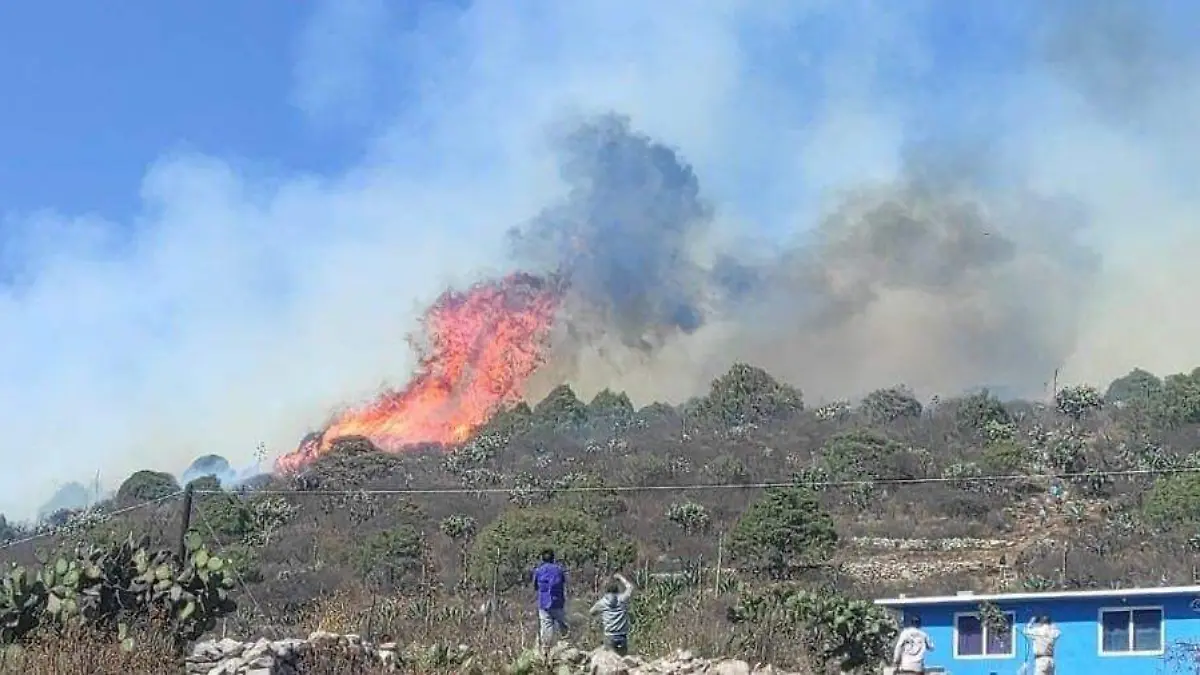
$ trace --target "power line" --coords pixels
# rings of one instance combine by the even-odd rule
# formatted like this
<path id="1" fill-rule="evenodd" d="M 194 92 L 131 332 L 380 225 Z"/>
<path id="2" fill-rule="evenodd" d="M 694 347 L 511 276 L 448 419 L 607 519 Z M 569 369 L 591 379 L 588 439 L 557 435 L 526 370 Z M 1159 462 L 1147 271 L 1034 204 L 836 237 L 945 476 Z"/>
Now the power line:
<path id="1" fill-rule="evenodd" d="M 180 490 L 170 494 L 148 501 L 121 508 L 113 511 L 94 513 L 84 518 L 106 519 L 125 514 L 143 508 L 154 506 L 182 495 L 185 490 Z M 26 543 L 61 534 L 61 530 L 70 528 L 71 524 L 50 529 L 20 539 L 12 540 L 0 544 L 1 551 Z"/>
<path id="2" fill-rule="evenodd" d="M 1058 480 L 1078 478 L 1153 476 L 1200 473 L 1200 467 L 1178 467 L 1172 468 L 1071 472 L 1055 474 L 1011 474 L 953 477 L 927 477 L 917 478 L 899 477 L 851 480 L 796 480 L 784 482 L 726 483 L 709 483 L 674 485 L 626 486 L 534 486 L 455 488 L 344 489 L 340 490 L 245 490 L 246 494 L 286 496 L 400 495 L 508 494 L 515 490 L 538 493 L 642 492 L 767 489 L 803 486 L 817 488 L 862 487 L 956 483 L 961 484 Z M 226 491 L 208 490 L 197 490 L 196 494 L 207 495 L 230 494 Z"/>

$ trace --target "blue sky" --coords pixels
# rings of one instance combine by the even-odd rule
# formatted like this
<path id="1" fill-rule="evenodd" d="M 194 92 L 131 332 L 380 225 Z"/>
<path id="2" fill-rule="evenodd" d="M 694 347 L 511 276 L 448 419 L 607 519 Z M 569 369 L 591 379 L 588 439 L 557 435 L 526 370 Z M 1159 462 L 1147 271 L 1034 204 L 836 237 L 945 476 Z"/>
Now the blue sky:
<path id="1" fill-rule="evenodd" d="M 230 0 L 184 5 L 137 0 L 112 7 L 77 1 L 56 0 L 43 3 L 6 3 L 0 10 L 0 90 L 7 92 L 0 119 L 0 212 L 23 214 L 51 207 L 70 213 L 94 212 L 125 222 L 138 212 L 138 186 L 149 166 L 165 153 L 193 150 L 294 171 L 332 173 L 344 170 L 362 153 L 378 99 L 390 93 L 394 105 L 403 101 L 403 68 L 390 64 L 401 75 L 365 98 L 348 97 L 361 106 L 353 117 L 330 124 L 317 121 L 301 107 L 297 93 L 297 62 L 305 46 L 303 38 L 313 14 L 312 4 L 289 2 L 238 2 Z M 965 120 L 959 94 L 970 94 L 979 105 L 983 86 L 970 80 L 1013 66 L 1022 38 L 1007 13 L 966 11 L 947 4 L 948 11 L 931 15 L 926 30 L 934 64 L 923 77 L 912 82 L 904 63 L 893 75 L 894 84 L 915 85 L 931 96 L 929 109 L 938 109 L 937 94 L 959 108 L 941 119 Z M 766 53 L 781 57 L 808 43 L 858 29 L 854 15 L 832 14 L 759 46 Z M 811 76 L 783 57 L 784 76 L 800 89 Z M 378 30 L 417 20 L 421 10 L 409 8 L 405 17 L 392 16 Z M 353 59 L 367 61 L 367 78 L 379 53 L 354 54 Z"/>
<path id="2" fill-rule="evenodd" d="M 1094 214 L 1092 233 L 1113 271 L 1126 259 L 1154 256 L 1158 266 L 1104 276 L 1089 324 L 1070 336 L 1070 371 L 1085 379 L 1117 375 L 1132 366 L 1191 369 L 1200 323 L 1170 311 L 1193 281 L 1194 222 L 1200 86 L 1195 49 L 1177 40 L 1184 2 L 1106 3 L 726 0 L 698 5 L 680 0 L 397 2 L 379 0 L 171 3 L 136 0 L 116 5 L 52 0 L 0 5 L 0 330 L 0 419 L 15 454 L 35 449 L 40 461 L 12 485 L 0 480 L 0 511 L 26 508 L 65 477 L 88 478 L 99 465 L 110 483 L 144 466 L 176 471 L 208 451 L 248 461 L 259 441 L 282 453 L 338 406 L 405 378 L 413 362 L 403 337 L 424 304 L 440 290 L 502 270 L 503 232 L 563 195 L 546 138 L 574 114 L 617 110 L 640 129 L 677 147 L 693 162 L 718 215 L 713 239 L 777 245 L 802 238 L 842 190 L 895 177 L 906 145 L 924 137 L 945 151 L 983 140 L 1003 179 L 1079 200 Z M 898 347 L 884 356 L 833 358 L 845 377 L 810 377 L 803 388 L 814 397 L 846 395 L 863 383 L 903 377 L 913 355 Z M 689 358 L 720 342 L 710 336 L 676 352 Z M 878 350 L 868 332 L 837 342 L 852 345 Z M 695 368 L 696 382 L 679 376 L 680 397 L 704 378 Z M 791 353 L 783 360 L 801 367 L 815 356 Z M 1043 262 L 1031 257 L 1022 273 L 1036 276 Z M 1172 317 L 1161 331 L 1132 329 Z M 932 384 L 959 385 L 948 370 Z M 643 386 L 617 379 L 590 385 Z M 923 321 L 947 308 L 931 305 Z"/>
<path id="3" fill-rule="evenodd" d="M 0 9 L 0 90 L 6 92 L 0 114 L 0 210 L 23 213 L 51 207 L 71 213 L 95 212 L 126 221 L 138 208 L 138 187 L 149 166 L 165 152 L 191 148 L 221 156 L 241 157 L 300 170 L 330 171 L 344 167 L 359 149 L 352 134 L 312 133 L 292 96 L 298 37 L 308 13 L 306 3 L 264 2 L 160 3 L 140 0 L 114 5 L 58 0 L 42 3 L 5 3 Z"/>

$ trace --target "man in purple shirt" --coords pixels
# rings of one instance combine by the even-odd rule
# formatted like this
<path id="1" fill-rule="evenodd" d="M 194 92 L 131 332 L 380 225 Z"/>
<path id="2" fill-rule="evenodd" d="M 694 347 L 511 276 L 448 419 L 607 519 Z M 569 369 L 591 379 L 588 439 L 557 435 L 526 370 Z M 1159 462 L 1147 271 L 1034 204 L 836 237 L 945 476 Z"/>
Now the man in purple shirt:
<path id="1" fill-rule="evenodd" d="M 565 615 L 565 592 L 566 576 L 564 568 L 556 562 L 553 550 L 547 549 L 541 553 L 541 562 L 533 572 L 532 579 L 537 592 L 539 621 L 539 641 L 543 649 L 547 649 L 553 645 L 559 635 L 567 632 L 568 628 Z"/>

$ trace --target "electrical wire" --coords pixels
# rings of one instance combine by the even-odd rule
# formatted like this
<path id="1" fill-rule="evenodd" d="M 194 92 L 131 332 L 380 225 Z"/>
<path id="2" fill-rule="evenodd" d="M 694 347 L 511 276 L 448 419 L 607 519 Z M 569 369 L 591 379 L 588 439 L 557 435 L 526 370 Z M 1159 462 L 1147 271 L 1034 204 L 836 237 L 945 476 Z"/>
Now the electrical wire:
<path id="1" fill-rule="evenodd" d="M 94 513 L 94 517 L 106 519 L 121 515 L 160 504 L 183 495 L 186 490 L 179 490 L 168 495 L 122 508 L 109 512 Z M 0 543 L 0 551 L 59 534 L 62 528 L 53 528 L 25 537 Z"/>
<path id="2" fill-rule="evenodd" d="M 796 480 L 785 482 L 712 483 L 638 486 L 634 485 L 614 486 L 532 486 L 460 488 L 420 488 L 313 490 L 247 489 L 245 494 L 289 496 L 397 495 L 507 494 L 515 490 L 537 493 L 640 492 L 769 489 L 794 487 L 829 488 L 886 486 L 891 485 L 956 484 L 969 484 L 1026 481 L 1049 481 L 1079 478 L 1153 476 L 1200 473 L 1200 467 L 1177 467 L 1173 468 L 1074 472 L 1054 474 L 1009 474 L 978 476 L 909 478 L 903 477 L 850 480 Z M 205 495 L 230 494 L 226 491 L 197 490 L 196 494 Z"/>

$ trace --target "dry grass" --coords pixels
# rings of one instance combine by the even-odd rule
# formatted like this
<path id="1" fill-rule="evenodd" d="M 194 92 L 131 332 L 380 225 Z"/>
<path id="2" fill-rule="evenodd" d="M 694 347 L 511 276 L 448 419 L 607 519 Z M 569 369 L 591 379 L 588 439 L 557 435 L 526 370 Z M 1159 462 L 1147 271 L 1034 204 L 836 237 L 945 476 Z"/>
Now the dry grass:
<path id="1" fill-rule="evenodd" d="M 125 651 L 113 636 L 77 626 L 72 626 L 60 631 L 45 630 L 23 643 L 7 647 L 0 651 L 0 673 L 18 675 L 71 675 L 75 674 L 102 675 L 164 675 L 183 672 L 183 661 L 176 653 L 166 631 L 145 630 L 133 632 L 134 646 L 131 651 Z"/>

